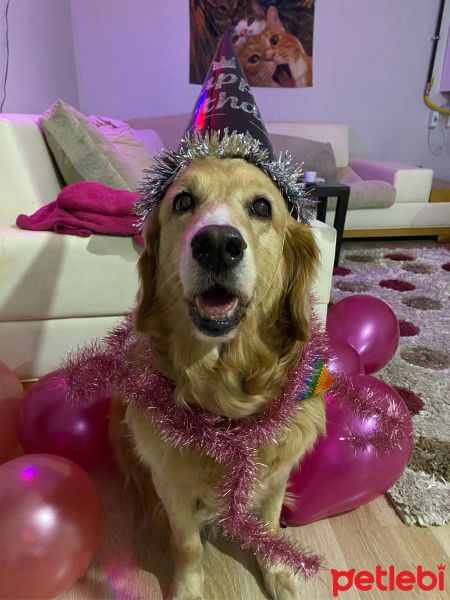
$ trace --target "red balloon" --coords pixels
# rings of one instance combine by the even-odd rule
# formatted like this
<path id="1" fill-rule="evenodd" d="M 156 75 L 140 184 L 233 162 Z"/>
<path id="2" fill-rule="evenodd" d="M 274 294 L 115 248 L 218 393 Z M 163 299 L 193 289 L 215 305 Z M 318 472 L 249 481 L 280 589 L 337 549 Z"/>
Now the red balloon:
<path id="1" fill-rule="evenodd" d="M 341 403 L 335 393 L 327 396 L 327 437 L 321 437 L 312 452 L 303 459 L 298 468 L 291 473 L 288 490 L 295 495 L 295 507 L 283 507 L 283 515 L 289 524 L 302 525 L 353 509 L 374 499 L 388 491 L 400 477 L 408 463 L 413 446 L 412 424 L 408 410 L 402 398 L 389 386 L 376 378 L 364 375 L 356 375 L 351 378 L 353 385 L 368 388 L 375 394 L 374 399 L 378 407 L 392 403 L 410 421 L 408 436 L 390 453 L 384 454 L 369 448 L 355 450 L 346 438 L 352 434 L 366 436 L 377 432 L 379 419 L 361 419 L 348 407 Z"/>
<path id="2" fill-rule="evenodd" d="M 85 471 L 72 462 L 60 457 L 42 454 L 19 457 L 0 466 L 0 528 L 2 541 L 0 545 L 0 598 L 17 599 L 50 599 L 67 589 L 78 580 L 88 567 L 99 544 L 102 527 L 102 510 L 101 501 L 94 483 Z"/>
<path id="3" fill-rule="evenodd" d="M 389 362 L 397 350 L 400 334 L 397 318 L 391 308 L 384 301 L 369 295 L 352 295 L 338 302 L 329 309 L 327 317 L 327 330 L 347 341 L 360 354 L 367 375 L 378 371 Z"/>
<path id="4" fill-rule="evenodd" d="M 64 457 L 75 462 L 87 470 L 91 470 L 110 459 L 114 451 L 109 438 L 108 430 L 111 395 L 99 395 L 95 401 L 86 405 L 70 405 L 66 400 L 66 389 L 57 371 L 43 377 L 26 392 L 20 407 L 18 425 L 18 432 L 20 444 L 26 453 L 47 453 Z"/>
<path id="5" fill-rule="evenodd" d="M 327 362 L 327 369 L 332 373 L 341 371 L 349 375 L 360 374 L 364 374 L 364 366 L 361 358 L 357 351 L 345 340 L 329 332 L 327 332 L 332 359 Z"/>
<path id="6" fill-rule="evenodd" d="M 14 453 L 18 446 L 17 429 L 17 422 L 20 402 L 24 392 L 22 384 L 14 372 L 4 363 L 0 361 L 0 464 L 13 458 Z"/>

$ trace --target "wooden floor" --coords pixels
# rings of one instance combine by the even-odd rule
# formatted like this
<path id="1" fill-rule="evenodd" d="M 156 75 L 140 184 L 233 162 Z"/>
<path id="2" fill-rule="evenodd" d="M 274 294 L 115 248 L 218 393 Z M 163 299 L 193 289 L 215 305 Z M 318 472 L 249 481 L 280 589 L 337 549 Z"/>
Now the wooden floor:
<path id="1" fill-rule="evenodd" d="M 333 598 L 333 582 L 330 569 L 374 572 L 378 564 L 385 570 L 392 564 L 397 573 L 403 570 L 416 572 L 418 565 L 436 573 L 438 564 L 450 565 L 450 525 L 428 528 L 404 526 L 384 496 L 374 501 L 349 513 L 304 526 L 288 529 L 290 533 L 306 546 L 324 557 L 324 569 L 309 583 L 300 582 L 302 592 L 301 597 L 306 600 L 327 600 Z M 125 489 L 122 476 L 113 462 L 96 470 L 93 475 L 101 493 L 105 509 L 105 524 L 102 542 L 92 565 L 84 577 L 66 593 L 59 596 L 57 600 L 91 600 L 98 599 L 137 600 L 157 600 L 167 597 L 173 570 L 168 529 L 165 521 L 143 516 L 142 506 L 134 511 L 132 497 Z M 205 542 L 205 569 L 206 573 L 205 600 L 261 600 L 267 598 L 255 559 L 250 551 L 241 551 L 236 543 L 219 540 Z M 367 599 L 374 600 L 410 599 L 431 600 L 450 598 L 450 576 L 447 572 L 448 581 L 444 592 L 415 589 L 411 591 L 384 591 L 374 588 L 368 593 L 353 588 L 339 593 L 338 597 L 347 600 Z"/>

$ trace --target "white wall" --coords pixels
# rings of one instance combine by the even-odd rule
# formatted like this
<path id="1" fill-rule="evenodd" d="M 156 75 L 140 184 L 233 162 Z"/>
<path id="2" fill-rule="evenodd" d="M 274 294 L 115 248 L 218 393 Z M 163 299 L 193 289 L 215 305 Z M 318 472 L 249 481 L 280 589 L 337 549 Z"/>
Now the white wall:
<path id="1" fill-rule="evenodd" d="M 80 104 L 82 112 L 89 114 L 105 114 L 119 118 L 163 115 L 190 112 L 201 87 L 188 84 L 189 62 L 189 0 L 107 0 L 71 0 L 77 64 L 79 75 Z"/>
<path id="2" fill-rule="evenodd" d="M 333 1 L 317 0 L 314 52 L 314 87 L 307 89 L 280 89 L 254 88 L 254 94 L 264 119 L 272 120 L 349 123 L 351 132 L 351 154 L 405 162 L 434 168 L 437 176 L 450 178 L 449 146 L 441 156 L 433 156 L 428 147 L 428 110 L 423 101 L 423 94 L 440 0 L 347 0 Z M 191 112 L 200 87 L 188 84 L 189 38 L 189 0 L 127 0 L 109 0 L 107 10 L 102 0 L 72 0 L 72 6 L 79 74 L 81 110 L 87 113 L 105 113 L 111 116 L 126 118 Z M 450 20 L 445 18 L 444 29 Z"/>
<path id="3" fill-rule="evenodd" d="M 57 99 L 61 97 L 74 106 L 78 106 L 78 92 L 70 8 L 70 3 L 65 0 L 11 0 L 9 10 L 9 41 L 10 53 L 6 100 L 2 112 L 33 113 L 43 113 Z M 0 98 L 3 98 L 3 76 L 6 62 L 5 29 L 5 18 L 6 0 L 0 0 L 0 75 L 1 81 Z"/>
<path id="4" fill-rule="evenodd" d="M 429 143 L 431 150 L 427 151 L 431 156 L 431 151 L 439 154 L 431 157 L 430 166 L 435 170 L 435 177 L 440 177 L 444 179 L 450 180 L 450 128 L 445 129 L 445 125 L 450 115 L 441 114 L 438 127 L 429 132 Z M 430 101 L 438 107 L 445 105 L 446 109 L 450 109 L 450 94 L 441 94 L 439 91 L 447 41 L 450 36 L 450 2 L 447 0 L 443 17 L 441 29 L 441 39 L 438 44 L 435 62 L 434 73 L 434 82 L 432 90 L 430 94 Z M 444 140 L 447 144 L 443 145 Z"/>
<path id="5" fill-rule="evenodd" d="M 10 65 L 5 112 L 43 112 L 60 96 L 86 114 L 103 114 L 118 118 L 126 118 L 190 112 L 201 88 L 188 83 L 189 59 L 189 0 L 43 0 L 10 0 Z M 450 179 L 450 144 L 437 157 L 428 148 L 428 110 L 423 101 L 423 94 L 440 0 L 317 0 L 314 52 L 314 87 L 307 89 L 278 89 L 254 88 L 254 94 L 264 119 L 271 120 L 349 123 L 351 135 L 351 154 L 405 162 L 433 168 L 437 176 Z M 430 136 L 432 147 L 437 148 L 442 141 L 442 129 L 436 129 Z M 436 74 L 440 73 L 446 39 L 441 42 L 436 62 Z M 0 0 L 0 36 L 3 40 L 5 1 Z M 440 84 L 436 81 L 432 99 L 439 105 L 447 99 L 437 92 Z M 442 25 L 444 38 L 450 24 L 450 2 Z M 0 53 L 0 74 L 5 56 Z"/>

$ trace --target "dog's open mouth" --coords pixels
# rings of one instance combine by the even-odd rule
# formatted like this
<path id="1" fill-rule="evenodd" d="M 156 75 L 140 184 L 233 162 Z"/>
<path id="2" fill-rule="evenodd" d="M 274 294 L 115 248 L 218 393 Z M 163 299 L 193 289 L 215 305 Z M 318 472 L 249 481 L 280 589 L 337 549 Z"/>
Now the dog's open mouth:
<path id="1" fill-rule="evenodd" d="M 211 336 L 220 336 L 225 335 L 238 326 L 244 311 L 244 307 L 240 304 L 238 298 L 220 285 L 216 285 L 195 298 L 191 305 L 191 311 L 193 322 L 197 329 L 206 335 Z"/>
<path id="2" fill-rule="evenodd" d="M 295 87 L 295 82 L 292 76 L 290 68 L 287 64 L 278 65 L 273 76 L 273 80 L 283 87 Z"/>

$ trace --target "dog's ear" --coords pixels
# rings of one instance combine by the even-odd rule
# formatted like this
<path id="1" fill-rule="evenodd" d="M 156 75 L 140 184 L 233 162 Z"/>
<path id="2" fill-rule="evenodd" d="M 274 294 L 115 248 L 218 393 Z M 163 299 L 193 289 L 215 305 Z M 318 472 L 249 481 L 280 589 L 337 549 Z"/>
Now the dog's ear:
<path id="1" fill-rule="evenodd" d="M 143 234 L 145 242 L 145 247 L 141 255 L 137 265 L 139 274 L 140 284 L 140 288 L 138 296 L 138 307 L 135 316 L 135 327 L 138 332 L 145 332 L 147 328 L 146 324 L 152 312 L 155 308 L 155 302 L 157 273 L 160 236 L 160 229 L 158 219 L 158 212 L 156 208 L 145 225 Z"/>
<path id="2" fill-rule="evenodd" d="M 285 253 L 289 276 L 289 284 L 287 292 L 287 302 L 291 320 L 294 330 L 295 338 L 303 342 L 309 341 L 310 333 L 309 323 L 310 315 L 310 300 L 311 288 L 319 262 L 320 254 L 314 236 L 309 226 L 292 221 L 287 226 L 285 245 Z"/>

